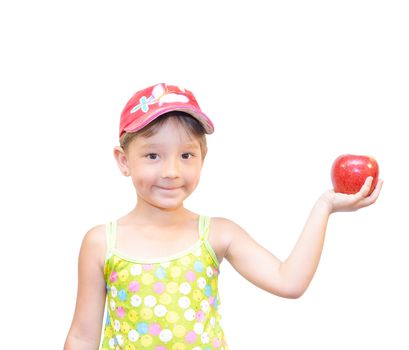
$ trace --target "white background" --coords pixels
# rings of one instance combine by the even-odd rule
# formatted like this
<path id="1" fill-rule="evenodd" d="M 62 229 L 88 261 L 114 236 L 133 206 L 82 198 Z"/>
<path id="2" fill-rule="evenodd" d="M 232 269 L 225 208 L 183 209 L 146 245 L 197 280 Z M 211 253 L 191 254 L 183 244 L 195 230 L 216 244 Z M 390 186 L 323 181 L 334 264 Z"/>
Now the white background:
<path id="1" fill-rule="evenodd" d="M 271 2 L 175 1 L 4 1 L 0 6 L 1 63 L 0 70 L 1 210 L 1 280 L 2 348 L 61 349 L 72 318 L 76 293 L 78 252 L 83 235 L 92 227 L 123 215 L 134 207 L 135 195 L 130 179 L 122 176 L 113 160 L 112 149 L 117 143 L 118 118 L 123 106 L 135 91 L 161 81 L 192 89 L 204 111 L 213 119 L 217 130 L 208 139 L 209 151 L 198 189 L 186 203 L 191 210 L 213 216 L 223 216 L 235 221 L 281 260 L 288 256 L 317 197 L 332 186 L 329 174 L 332 162 L 340 153 L 371 154 L 378 160 L 385 185 L 376 205 L 354 213 L 333 214 L 330 219 L 321 263 L 311 286 L 301 299 L 285 300 L 269 294 L 245 281 L 225 260 L 221 266 L 220 289 L 224 326 L 231 349 L 407 349 L 409 345 L 407 334 L 409 313 L 408 256 L 408 151 L 409 13 L 404 1 L 299 1 Z"/>

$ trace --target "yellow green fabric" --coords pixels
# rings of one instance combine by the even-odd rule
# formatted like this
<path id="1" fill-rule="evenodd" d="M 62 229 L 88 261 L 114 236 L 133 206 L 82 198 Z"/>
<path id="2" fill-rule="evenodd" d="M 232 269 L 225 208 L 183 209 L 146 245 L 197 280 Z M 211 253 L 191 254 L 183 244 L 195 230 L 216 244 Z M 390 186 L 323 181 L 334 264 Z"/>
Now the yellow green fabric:
<path id="1" fill-rule="evenodd" d="M 228 350 L 221 324 L 220 304 L 218 290 L 219 262 L 208 240 L 210 218 L 206 216 L 199 216 L 198 225 L 198 241 L 191 247 L 172 256 L 153 259 L 141 259 L 127 256 L 116 249 L 116 220 L 106 224 L 107 242 L 107 253 L 104 270 L 107 294 L 107 312 L 101 349 L 130 350 L 211 350 L 215 349 Z"/>

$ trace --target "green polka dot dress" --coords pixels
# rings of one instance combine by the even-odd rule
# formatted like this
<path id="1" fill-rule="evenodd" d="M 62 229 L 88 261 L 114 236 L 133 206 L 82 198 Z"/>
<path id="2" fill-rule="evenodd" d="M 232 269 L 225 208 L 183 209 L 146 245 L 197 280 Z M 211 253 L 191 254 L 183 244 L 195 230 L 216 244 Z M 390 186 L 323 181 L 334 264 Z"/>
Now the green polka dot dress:
<path id="1" fill-rule="evenodd" d="M 107 312 L 101 350 L 132 350 L 211 350 L 215 349 L 228 350 L 221 324 L 220 306 L 218 288 L 219 262 L 208 240 L 210 217 L 199 216 L 199 239 L 193 246 L 172 256 L 154 259 L 138 259 L 128 257 L 115 248 L 116 236 L 116 221 L 107 223 L 107 253 L 104 270 L 107 293 Z"/>

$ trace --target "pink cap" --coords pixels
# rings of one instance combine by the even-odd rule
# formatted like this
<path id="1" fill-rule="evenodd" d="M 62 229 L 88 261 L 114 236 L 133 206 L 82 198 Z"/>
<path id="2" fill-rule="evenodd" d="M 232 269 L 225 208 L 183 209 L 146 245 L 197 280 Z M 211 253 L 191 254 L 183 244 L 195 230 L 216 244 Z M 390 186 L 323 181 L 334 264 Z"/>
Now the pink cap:
<path id="1" fill-rule="evenodd" d="M 188 113 L 202 124 L 207 134 L 213 133 L 214 129 L 213 123 L 201 110 L 192 92 L 176 86 L 160 83 L 137 92 L 133 95 L 124 108 L 121 114 L 119 130 L 119 138 L 125 132 L 134 132 L 140 130 L 161 115 L 168 112 L 175 111 L 180 111 Z"/>

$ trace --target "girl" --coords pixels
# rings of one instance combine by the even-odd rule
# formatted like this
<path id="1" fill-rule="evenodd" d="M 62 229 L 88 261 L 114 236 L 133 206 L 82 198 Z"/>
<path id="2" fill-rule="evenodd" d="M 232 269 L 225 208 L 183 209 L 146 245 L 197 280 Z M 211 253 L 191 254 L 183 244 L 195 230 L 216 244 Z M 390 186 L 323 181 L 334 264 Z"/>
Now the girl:
<path id="1" fill-rule="evenodd" d="M 114 155 L 122 175 L 131 177 L 137 196 L 136 207 L 120 219 L 93 228 L 85 235 L 80 252 L 77 302 L 72 324 L 65 343 L 65 350 L 97 350 L 100 344 L 104 305 L 107 300 L 107 311 L 102 340 L 102 349 L 201 350 L 229 349 L 220 323 L 218 281 L 220 263 L 226 258 L 238 272 L 255 285 L 273 294 L 287 298 L 298 298 L 305 292 L 316 270 L 321 255 L 327 223 L 331 213 L 339 211 L 353 211 L 373 204 L 379 195 L 383 182 L 379 180 L 375 190 L 368 196 L 372 178 L 368 178 L 359 192 L 351 196 L 327 191 L 319 197 L 291 254 L 283 263 L 255 241 L 236 223 L 224 218 L 211 218 L 193 213 L 184 207 L 184 201 L 194 190 L 198 184 L 207 149 L 205 135 L 213 132 L 213 122 L 202 112 L 191 91 L 164 84 L 159 84 L 138 92 L 129 100 L 121 115 L 119 136 L 121 145 L 114 148 Z"/>

